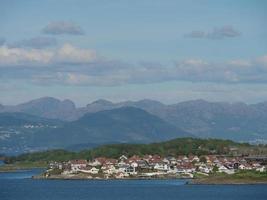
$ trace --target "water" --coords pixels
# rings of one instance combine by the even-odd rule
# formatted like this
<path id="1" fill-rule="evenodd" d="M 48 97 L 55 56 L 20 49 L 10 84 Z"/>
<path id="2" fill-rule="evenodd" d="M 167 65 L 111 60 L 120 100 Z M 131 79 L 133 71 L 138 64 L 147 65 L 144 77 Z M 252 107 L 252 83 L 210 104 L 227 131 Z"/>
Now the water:
<path id="1" fill-rule="evenodd" d="M 34 180 L 30 179 L 31 176 L 40 172 L 40 170 L 31 170 L 29 171 L 24 171 L 8 173 L 0 173 L 0 200 L 163 200 L 186 200 L 226 200 L 249 200 L 253 199 L 262 200 L 267 200 L 267 185 L 185 185 L 185 180 L 125 180 L 107 181 L 69 180 Z"/>

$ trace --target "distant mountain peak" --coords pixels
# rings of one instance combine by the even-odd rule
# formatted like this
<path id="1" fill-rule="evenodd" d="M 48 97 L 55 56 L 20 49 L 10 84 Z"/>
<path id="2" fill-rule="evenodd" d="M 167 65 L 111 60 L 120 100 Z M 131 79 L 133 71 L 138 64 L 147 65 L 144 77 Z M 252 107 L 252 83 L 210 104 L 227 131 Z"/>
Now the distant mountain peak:
<path id="1" fill-rule="evenodd" d="M 94 104 L 101 105 L 110 105 L 114 104 L 110 101 L 103 99 L 98 99 L 98 100 L 91 102 L 93 103 L 87 104 L 90 105 Z"/>
<path id="2" fill-rule="evenodd" d="M 66 99 L 61 102 L 62 104 L 63 105 L 73 109 L 77 108 L 76 107 L 74 102 L 68 99 Z"/>
<path id="3" fill-rule="evenodd" d="M 112 102 L 105 99 L 99 99 L 97 100 L 92 102 L 92 104 L 114 104 Z"/>
<path id="4" fill-rule="evenodd" d="M 164 105 L 160 102 L 155 100 L 147 99 L 143 99 L 138 101 L 135 103 L 148 104 L 155 104 Z"/>
<path id="5" fill-rule="evenodd" d="M 55 101 L 60 102 L 60 100 L 56 98 L 47 96 L 43 97 L 42 97 L 29 101 L 30 102 L 35 102 L 50 101 Z"/>

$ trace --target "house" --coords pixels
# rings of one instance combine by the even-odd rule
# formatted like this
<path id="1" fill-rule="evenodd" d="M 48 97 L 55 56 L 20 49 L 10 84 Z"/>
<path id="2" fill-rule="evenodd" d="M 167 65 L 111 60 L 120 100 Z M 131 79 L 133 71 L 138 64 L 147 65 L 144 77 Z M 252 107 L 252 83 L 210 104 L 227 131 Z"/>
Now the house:
<path id="1" fill-rule="evenodd" d="M 98 169 L 94 167 L 86 167 L 82 169 L 79 169 L 76 171 L 80 172 L 92 174 L 98 174 L 99 173 L 99 169 Z"/>
<path id="2" fill-rule="evenodd" d="M 104 164 L 106 162 L 107 158 L 103 157 L 97 157 L 99 158 L 95 158 L 93 162 L 95 165 L 95 166 L 99 166 Z"/>
<path id="3" fill-rule="evenodd" d="M 101 171 L 102 169 L 103 173 L 108 174 L 113 174 L 117 172 L 117 170 L 114 165 L 103 165 L 101 168 Z"/>
<path id="4" fill-rule="evenodd" d="M 240 164 L 238 167 L 238 169 L 245 170 L 250 170 L 253 168 L 248 164 Z"/>
<path id="5" fill-rule="evenodd" d="M 145 160 L 139 160 L 138 162 L 137 160 L 138 166 L 139 167 L 142 169 L 149 169 L 150 167 L 147 161 Z"/>
<path id="6" fill-rule="evenodd" d="M 55 169 L 56 168 L 62 170 L 63 168 L 63 164 L 58 162 L 50 162 L 49 165 L 50 170 L 51 169 Z"/>
<path id="7" fill-rule="evenodd" d="M 89 173 L 94 174 L 98 174 L 99 173 L 99 169 L 98 169 L 94 167 L 92 167 L 89 171 Z"/>
<path id="8" fill-rule="evenodd" d="M 266 171 L 266 167 L 264 166 L 259 166 L 261 167 L 258 167 L 257 166 L 256 171 L 261 172 L 265 172 Z"/>
<path id="9" fill-rule="evenodd" d="M 175 165 L 177 164 L 177 161 L 175 157 L 169 157 L 168 159 L 170 162 L 170 164 Z"/>
<path id="10" fill-rule="evenodd" d="M 124 169 L 126 170 L 123 172 L 133 175 L 133 174 L 137 174 L 137 173 L 134 167 L 130 166 Z"/>
<path id="11" fill-rule="evenodd" d="M 87 160 L 71 160 L 70 162 L 71 170 L 74 171 L 79 171 L 77 170 L 82 169 L 86 167 L 87 165 Z"/>
<path id="12" fill-rule="evenodd" d="M 106 159 L 103 164 L 104 166 L 104 164 L 107 165 L 113 165 L 113 166 L 117 165 L 118 161 L 115 159 Z"/>
<path id="13" fill-rule="evenodd" d="M 128 167 L 130 167 L 130 165 L 128 164 L 119 164 L 118 167 L 118 171 L 121 172 L 125 172 Z"/>
<path id="14" fill-rule="evenodd" d="M 193 167 L 195 166 L 191 163 L 185 163 L 182 165 L 182 169 L 183 168 L 185 173 L 192 173 L 196 171 L 196 167 Z"/>
<path id="15" fill-rule="evenodd" d="M 198 170 L 203 173 L 209 174 L 212 170 L 211 168 L 205 165 L 200 165 L 202 166 L 199 166 Z"/>
<path id="16" fill-rule="evenodd" d="M 157 162 L 152 162 L 152 165 L 154 169 L 162 171 L 166 171 L 170 169 L 169 168 L 168 164 L 165 163 L 161 161 L 155 161 Z"/>
<path id="17" fill-rule="evenodd" d="M 165 158 L 161 161 L 164 162 L 166 164 L 170 164 L 170 160 L 167 158 Z"/>
<path id="18" fill-rule="evenodd" d="M 192 155 L 189 156 L 189 161 L 192 162 L 199 162 L 199 160 L 200 160 L 198 156 Z"/>
<path id="19" fill-rule="evenodd" d="M 139 166 L 137 161 L 133 161 L 135 162 L 131 162 L 130 165 L 131 167 L 136 168 Z"/>
<path id="20" fill-rule="evenodd" d="M 136 155 L 135 155 L 134 155 L 127 160 L 132 161 L 137 161 L 142 159 L 138 156 Z"/>
<path id="21" fill-rule="evenodd" d="M 225 165 L 221 165 L 219 166 L 218 167 L 218 171 L 221 172 L 229 174 L 234 174 L 234 169 L 230 169 Z"/>
<path id="22" fill-rule="evenodd" d="M 150 160 L 152 159 L 152 155 L 144 155 L 143 158 L 143 160 L 147 161 L 148 163 L 149 161 Z"/>
<path id="23" fill-rule="evenodd" d="M 126 161 L 128 159 L 125 155 L 121 155 L 119 158 L 119 161 Z"/>

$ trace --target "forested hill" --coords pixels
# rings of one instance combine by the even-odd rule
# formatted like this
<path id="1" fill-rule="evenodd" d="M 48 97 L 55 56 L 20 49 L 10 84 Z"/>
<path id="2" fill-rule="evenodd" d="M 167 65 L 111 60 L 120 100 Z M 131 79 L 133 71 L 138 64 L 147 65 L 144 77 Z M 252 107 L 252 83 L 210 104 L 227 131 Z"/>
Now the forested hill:
<path id="1" fill-rule="evenodd" d="M 229 140 L 209 139 L 183 138 L 179 138 L 165 142 L 148 144 L 122 144 L 104 145 L 90 150 L 86 150 L 79 152 L 73 152 L 62 150 L 53 150 L 41 152 L 23 154 L 15 157 L 11 157 L 7 158 L 7 161 L 11 162 L 30 161 L 28 162 L 43 161 L 65 161 L 73 159 L 90 159 L 102 156 L 110 158 L 117 158 L 123 154 L 127 156 L 138 155 L 140 156 L 148 154 L 155 155 L 168 156 L 187 155 L 191 154 L 198 155 L 219 154 L 230 155 L 234 153 L 243 154 L 253 153 L 255 154 L 265 152 L 266 154 L 267 146 L 255 146 L 244 143 L 237 143 Z"/>

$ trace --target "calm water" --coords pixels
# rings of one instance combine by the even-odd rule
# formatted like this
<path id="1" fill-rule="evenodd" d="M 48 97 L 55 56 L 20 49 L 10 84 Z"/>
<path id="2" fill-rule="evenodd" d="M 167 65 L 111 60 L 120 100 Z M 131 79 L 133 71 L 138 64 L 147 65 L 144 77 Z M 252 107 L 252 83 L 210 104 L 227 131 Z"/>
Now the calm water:
<path id="1" fill-rule="evenodd" d="M 184 185 L 185 181 L 173 180 L 141 181 L 135 180 L 125 181 L 121 180 L 115 181 L 77 181 L 55 180 L 33 180 L 28 177 L 40 172 L 37 170 L 32 170 L 30 171 L 22 171 L 14 173 L 0 173 L 0 200 L 83 200 L 87 199 L 94 200 L 157 200 L 175 200 L 179 199 L 184 200 L 221 200 L 249 200 L 253 199 L 262 200 L 267 200 L 267 185 L 241 185 L 231 186 L 221 185 L 217 186 L 201 185 Z"/>

